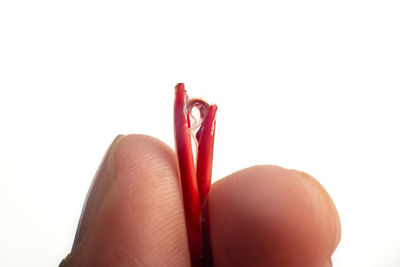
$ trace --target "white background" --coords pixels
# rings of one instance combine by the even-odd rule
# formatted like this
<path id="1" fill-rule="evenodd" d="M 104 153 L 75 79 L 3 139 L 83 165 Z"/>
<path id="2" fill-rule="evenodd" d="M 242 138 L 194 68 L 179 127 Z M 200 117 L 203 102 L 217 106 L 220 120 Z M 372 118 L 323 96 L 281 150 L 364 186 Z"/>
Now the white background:
<path id="1" fill-rule="evenodd" d="M 398 1 L 348 1 L 11 1 L 0 1 L 0 266 L 56 266 L 70 249 L 86 192 L 105 150 L 117 134 L 142 133 L 154 136 L 173 146 L 172 110 L 175 82 L 185 82 L 190 96 L 200 96 L 219 105 L 215 142 L 214 181 L 240 168 L 258 164 L 276 164 L 309 172 L 324 185 L 336 203 L 342 223 L 342 240 L 333 257 L 334 267 L 400 266 L 400 145 L 399 106 L 400 74 L 400 7 Z"/>

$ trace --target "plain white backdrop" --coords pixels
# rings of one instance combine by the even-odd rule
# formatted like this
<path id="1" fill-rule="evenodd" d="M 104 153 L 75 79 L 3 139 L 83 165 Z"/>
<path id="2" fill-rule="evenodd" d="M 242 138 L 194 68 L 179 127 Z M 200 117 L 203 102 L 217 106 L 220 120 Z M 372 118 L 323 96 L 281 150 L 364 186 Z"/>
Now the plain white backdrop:
<path id="1" fill-rule="evenodd" d="M 70 250 L 83 203 L 92 178 L 105 150 L 117 134 L 141 133 L 155 136 L 173 147 L 172 109 L 175 83 L 184 82 L 190 95 L 202 97 L 219 105 L 216 133 L 213 181 L 217 180 L 239 169 L 258 164 L 275 164 L 308 172 L 321 182 L 335 201 L 342 222 L 342 241 L 333 256 L 334 267 L 400 267 L 400 122 L 400 2 L 394 1 L 159 1 L 6 1 L 0 3 L 0 266 L 56 266 Z"/>

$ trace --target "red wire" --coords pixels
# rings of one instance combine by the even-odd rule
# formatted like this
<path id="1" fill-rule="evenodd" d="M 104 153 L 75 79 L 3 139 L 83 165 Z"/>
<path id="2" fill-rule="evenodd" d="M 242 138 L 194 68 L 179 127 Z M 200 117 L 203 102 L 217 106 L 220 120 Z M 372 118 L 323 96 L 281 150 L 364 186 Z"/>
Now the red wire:
<path id="1" fill-rule="evenodd" d="M 200 267 L 212 264 L 210 261 L 211 256 L 203 253 L 210 253 L 210 248 L 209 244 L 203 244 L 202 226 L 201 219 L 201 205 L 205 200 L 211 185 L 212 160 L 215 129 L 215 118 L 217 106 L 205 104 L 200 107 L 202 110 L 201 114 L 203 121 L 196 135 L 198 143 L 197 152 L 197 166 L 195 170 L 191 142 L 191 134 L 189 128 L 190 123 L 189 116 L 191 109 L 187 107 L 188 103 L 188 97 L 183 83 L 178 83 L 175 88 L 174 119 L 176 149 L 179 166 L 180 179 L 184 208 L 185 212 L 189 249 L 191 256 L 191 262 L 193 267 Z M 208 229 L 208 221 L 205 221 L 204 229 Z M 209 239 L 208 234 L 204 239 L 207 243 Z M 197 99 L 195 104 L 201 103 Z M 205 220 L 208 220 L 208 216 L 205 216 Z"/>
<path id="2" fill-rule="evenodd" d="M 215 130 L 215 117 L 217 109 L 217 105 L 210 105 L 207 113 L 203 121 L 201 127 L 197 135 L 198 143 L 198 148 L 196 168 L 196 174 L 199 193 L 200 203 L 202 203 L 206 197 L 210 189 L 211 183 L 212 166 L 213 154 L 214 138 Z"/>

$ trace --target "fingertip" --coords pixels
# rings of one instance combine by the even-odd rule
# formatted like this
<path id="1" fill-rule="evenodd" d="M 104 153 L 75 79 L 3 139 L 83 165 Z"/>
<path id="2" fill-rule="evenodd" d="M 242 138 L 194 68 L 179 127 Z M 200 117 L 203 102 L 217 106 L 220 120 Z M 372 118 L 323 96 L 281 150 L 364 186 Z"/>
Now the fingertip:
<path id="1" fill-rule="evenodd" d="M 113 154 L 114 177 L 109 187 L 103 196 L 103 201 L 96 214 L 94 221 L 86 238 L 71 255 L 68 260 L 69 266 L 189 266 L 190 262 L 188 250 L 184 215 L 178 180 L 176 161 L 173 151 L 162 142 L 152 137 L 141 135 L 129 135 L 120 140 Z"/>
<path id="2" fill-rule="evenodd" d="M 219 181 L 212 186 L 209 194 L 211 243 L 214 261 L 216 266 L 300 266 L 315 267 L 326 266 L 338 242 L 338 226 L 336 221 L 337 213 L 329 196 L 320 184 L 312 176 L 275 166 L 256 166 L 235 173 Z"/>

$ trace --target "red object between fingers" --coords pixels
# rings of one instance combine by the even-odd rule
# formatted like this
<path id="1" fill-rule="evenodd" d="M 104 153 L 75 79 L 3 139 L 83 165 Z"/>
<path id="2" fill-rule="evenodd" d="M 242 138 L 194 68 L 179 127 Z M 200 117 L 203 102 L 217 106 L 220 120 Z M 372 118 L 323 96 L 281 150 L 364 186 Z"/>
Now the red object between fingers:
<path id="1" fill-rule="evenodd" d="M 203 229 L 208 229 L 208 216 L 204 216 L 202 225 L 201 205 L 204 204 L 207 195 L 211 185 L 212 163 L 215 128 L 215 118 L 217 109 L 217 105 L 208 105 L 205 101 L 198 99 L 188 100 L 188 96 L 183 83 L 178 83 L 175 88 L 174 120 L 176 152 L 178 157 L 180 180 L 184 206 L 188 238 L 192 266 L 199 267 L 208 266 L 212 265 L 211 255 L 205 255 L 210 253 L 210 245 L 206 243 L 210 239 L 202 234 L 209 234 L 207 230 L 203 233 Z M 195 137 L 197 142 L 197 156 L 196 167 L 193 156 L 191 140 L 192 128 L 199 126 L 198 130 Z M 190 121 L 191 113 L 193 107 L 199 108 L 201 124 L 196 125 Z"/>

